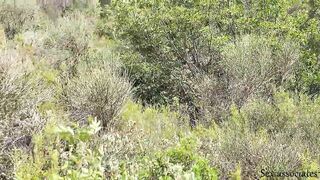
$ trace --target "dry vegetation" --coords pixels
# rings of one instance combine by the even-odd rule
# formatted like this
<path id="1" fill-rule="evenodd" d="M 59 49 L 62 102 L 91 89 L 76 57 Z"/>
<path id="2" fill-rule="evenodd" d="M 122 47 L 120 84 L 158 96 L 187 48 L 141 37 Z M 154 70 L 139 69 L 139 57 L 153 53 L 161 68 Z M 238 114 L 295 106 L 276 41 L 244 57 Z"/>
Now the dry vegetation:
<path id="1" fill-rule="evenodd" d="M 0 179 L 72 179 L 202 179 L 206 180 L 225 179 L 253 179 L 262 178 L 262 169 L 277 172 L 319 171 L 320 163 L 320 101 L 319 97 L 320 15 L 318 1 L 296 2 L 286 1 L 280 2 L 266 1 L 270 7 L 260 2 L 216 1 L 130 1 L 114 0 L 105 7 L 86 5 L 84 1 L 64 7 L 57 13 L 45 7 L 0 4 Z"/>

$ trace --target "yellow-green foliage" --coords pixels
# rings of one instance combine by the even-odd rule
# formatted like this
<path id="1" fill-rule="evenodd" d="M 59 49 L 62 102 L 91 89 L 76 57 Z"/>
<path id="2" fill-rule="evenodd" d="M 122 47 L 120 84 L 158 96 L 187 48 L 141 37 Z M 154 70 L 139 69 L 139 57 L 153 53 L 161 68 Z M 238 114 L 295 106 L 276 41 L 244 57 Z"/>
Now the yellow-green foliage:
<path id="1" fill-rule="evenodd" d="M 32 155 L 26 155 L 22 152 L 17 151 L 15 157 L 17 161 L 16 164 L 16 179 L 30 180 L 47 178 L 52 179 L 71 179 L 69 180 L 86 179 L 103 179 L 103 169 L 102 164 L 103 148 L 91 148 L 90 142 L 98 131 L 100 130 L 100 125 L 98 121 L 91 121 L 89 127 L 80 127 L 75 124 L 71 126 L 69 125 L 63 125 L 61 121 L 52 121 L 47 126 L 42 133 L 33 137 L 33 141 L 34 145 Z"/>
<path id="2" fill-rule="evenodd" d="M 125 163 L 122 166 L 122 178 L 129 179 L 165 179 L 169 180 L 178 179 L 194 179 L 199 180 L 203 179 L 218 180 L 218 171 L 210 165 L 208 161 L 204 158 L 197 152 L 199 147 L 197 140 L 193 137 L 185 137 L 180 140 L 175 146 L 162 151 L 150 156 L 146 156 L 142 158 L 142 160 L 135 162 L 137 167 L 133 173 L 127 170 Z"/>
<path id="3" fill-rule="evenodd" d="M 233 180 L 241 180 L 241 166 L 237 166 L 236 171 L 232 173 L 231 178 Z"/>
<path id="4" fill-rule="evenodd" d="M 110 174 L 114 174 L 115 177 L 122 177 L 123 168 L 126 167 L 125 173 L 133 177 L 137 177 L 139 171 L 146 166 L 142 162 L 145 158 L 149 159 L 150 156 L 154 156 L 154 153 L 175 145 L 179 140 L 179 135 L 184 136 L 189 130 L 188 126 L 184 122 L 179 123 L 178 114 L 165 108 L 159 109 L 152 107 L 145 108 L 140 104 L 129 100 L 125 105 L 122 112 L 119 117 L 119 120 L 115 129 L 110 129 L 101 139 L 101 143 L 103 144 L 106 154 L 106 163 L 108 166 L 107 171 Z"/>
<path id="5" fill-rule="evenodd" d="M 142 105 L 129 101 L 125 106 L 121 115 L 121 116 L 125 123 L 133 123 L 138 128 L 142 129 L 146 134 L 150 134 L 150 138 L 154 138 L 159 140 L 162 139 L 169 139 L 173 137 L 179 133 L 179 131 L 183 131 L 187 132 L 189 128 L 187 127 L 186 123 L 181 120 L 178 113 L 170 110 L 166 107 L 159 108 L 149 107 L 143 108 Z"/>

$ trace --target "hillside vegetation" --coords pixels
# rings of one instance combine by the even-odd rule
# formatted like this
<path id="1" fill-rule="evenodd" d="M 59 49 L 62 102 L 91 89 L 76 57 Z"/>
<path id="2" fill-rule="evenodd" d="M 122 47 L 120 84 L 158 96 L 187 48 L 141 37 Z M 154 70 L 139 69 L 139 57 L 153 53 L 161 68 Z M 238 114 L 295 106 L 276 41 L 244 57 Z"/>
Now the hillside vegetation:
<path id="1" fill-rule="evenodd" d="M 0 2 L 0 179 L 36 180 L 41 179 L 59 180 L 98 179 L 160 179 L 165 180 L 268 179 L 272 176 L 282 176 L 274 172 L 288 172 L 280 178 L 299 177 L 294 172 L 320 172 L 320 0 L 266 0 L 262 1 L 238 0 L 165 0 L 133 1 L 115 0 L 101 2 L 103 6 L 94 1 L 82 1 L 63 7 L 40 7 L 35 4 L 25 5 Z"/>

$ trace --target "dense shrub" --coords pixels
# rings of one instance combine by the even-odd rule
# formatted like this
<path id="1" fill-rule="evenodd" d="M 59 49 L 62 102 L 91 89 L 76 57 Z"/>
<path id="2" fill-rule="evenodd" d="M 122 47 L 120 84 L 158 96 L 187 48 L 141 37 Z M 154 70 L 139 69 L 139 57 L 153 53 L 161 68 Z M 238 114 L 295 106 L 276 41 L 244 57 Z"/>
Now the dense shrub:
<path id="1" fill-rule="evenodd" d="M 34 133 L 39 131 L 44 126 L 45 120 L 41 118 L 37 110 L 38 105 L 50 97 L 50 92 L 42 85 L 41 80 L 34 76 L 33 77 L 32 70 L 33 66 L 28 58 L 23 56 L 16 50 L 9 49 L 7 50 L 0 50 L 0 117 L 1 121 L 0 130 L 0 153 L 1 165 L 4 159 L 5 160 L 10 162 L 12 160 L 8 157 L 12 149 L 17 147 L 24 148 L 30 148 L 31 138 Z M 10 178 L 11 165 L 7 166 L 5 162 L 4 166 L 0 165 L 0 171 Z M 36 86 L 40 89 L 35 89 Z"/>
<path id="2" fill-rule="evenodd" d="M 221 172 L 222 177 L 228 177 L 239 164 L 241 168 L 241 177 L 259 178 L 262 174 L 259 172 L 263 169 L 275 171 L 298 171 L 303 168 L 304 160 L 303 155 L 318 161 L 319 160 L 318 151 L 318 139 L 320 135 L 314 129 L 316 124 L 319 122 L 318 111 L 319 102 L 311 100 L 305 96 L 300 96 L 301 99 L 290 97 L 288 93 L 280 92 L 275 95 L 275 103 L 272 105 L 265 100 L 254 100 L 247 102 L 243 108 L 239 109 L 234 106 L 232 108 L 230 119 L 224 123 L 221 127 L 217 126 L 212 130 L 211 134 L 204 133 L 212 138 L 204 137 L 203 150 L 209 154 L 208 158 L 218 167 Z"/>
<path id="3" fill-rule="evenodd" d="M 307 93 L 311 95 L 315 95 L 319 93 L 319 61 L 320 56 L 319 55 L 320 51 L 319 46 L 320 41 L 319 30 L 320 21 L 319 20 L 319 2 L 311 0 L 309 1 L 277 1 L 256 2 L 258 1 L 248 3 L 248 10 L 245 14 L 244 18 L 239 13 L 239 21 L 235 24 L 239 23 L 242 24 L 248 28 L 249 32 L 254 32 L 266 34 L 270 39 L 274 39 L 276 41 L 285 41 L 289 39 L 299 44 L 301 48 L 300 62 L 302 62 L 303 66 L 296 74 L 297 81 L 293 83 L 292 89 L 296 89 Z M 264 8 L 266 3 L 270 3 L 269 8 Z M 238 28 L 240 31 L 242 28 Z"/>
<path id="4" fill-rule="evenodd" d="M 120 71 L 116 64 L 108 62 L 104 62 L 104 64 L 100 64 L 101 67 L 93 68 L 89 66 L 82 68 L 77 77 L 74 78 L 69 81 L 65 88 L 65 100 L 71 112 L 73 117 L 77 120 L 82 120 L 86 119 L 90 115 L 98 118 L 102 122 L 102 126 L 106 127 L 112 124 L 114 120 L 121 110 L 123 105 L 130 96 L 131 90 L 131 84 L 126 76 L 122 76 Z"/>
<path id="5" fill-rule="evenodd" d="M 184 6 L 178 3 L 162 1 L 156 2 L 136 2 L 124 3 L 121 1 L 115 1 L 111 7 L 110 20 L 114 19 L 114 36 L 121 39 L 127 48 L 122 48 L 122 58 L 133 77 L 137 88 L 135 92 L 145 103 L 158 103 L 163 104 L 172 102 L 174 97 L 179 97 L 183 103 L 192 102 L 194 97 L 192 85 L 188 83 L 194 76 L 202 72 L 213 71 L 217 70 L 211 66 L 219 60 L 219 52 L 218 48 L 225 42 L 225 37 L 217 34 L 214 25 L 209 23 L 210 19 L 208 13 L 203 13 L 204 8 L 201 3 L 193 6 Z"/>
<path id="6" fill-rule="evenodd" d="M 58 18 L 56 23 L 48 22 L 41 27 L 41 31 L 37 32 L 38 37 L 35 42 L 37 55 L 42 58 L 46 59 L 53 64 L 55 68 L 61 69 L 65 72 L 64 74 L 65 78 L 75 75 L 76 71 L 76 67 L 83 56 L 88 52 L 90 40 L 92 39 L 94 23 L 87 17 L 83 14 L 77 11 L 71 13 L 66 16 Z M 66 68 L 62 69 L 64 65 Z"/>
<path id="7" fill-rule="evenodd" d="M 192 112 L 197 113 L 196 119 L 202 123 L 209 124 L 213 121 L 220 122 L 228 117 L 231 104 L 234 103 L 240 107 L 247 101 L 253 98 L 262 98 L 272 103 L 275 91 L 281 87 L 287 88 L 294 79 L 295 73 L 299 67 L 299 49 L 294 43 L 286 42 L 276 42 L 268 41 L 265 37 L 261 36 L 248 35 L 236 40 L 234 43 L 229 43 L 222 48 L 222 56 L 218 66 L 221 70 L 221 74 L 218 75 L 213 72 L 202 73 L 189 80 L 187 87 L 193 90 L 194 97 L 192 100 L 198 108 L 192 109 L 188 108 L 188 113 Z"/>
<path id="8" fill-rule="evenodd" d="M 34 121 L 37 120 L 32 118 L 36 113 L 35 111 L 37 104 L 44 100 L 43 94 L 33 90 L 34 86 L 38 86 L 42 83 L 37 79 L 31 79 L 31 72 L 32 66 L 29 59 L 24 59 L 27 57 L 23 57 L 17 51 L 13 50 L 7 50 L 1 51 L 0 66 L 0 85 L 1 89 L 0 93 L 1 99 L 1 107 L 0 114 L 4 126 L 6 122 L 12 125 L 16 124 L 16 128 L 20 125 L 28 125 L 28 118 L 30 118 Z M 8 127 L 4 127 L 6 128 L 0 132 L 12 131 Z M 14 138 L 14 136 L 9 135 L 6 137 Z M 33 122 L 29 125 L 35 125 L 38 123 L 33 124 Z"/>
<path id="9" fill-rule="evenodd" d="M 0 24 L 2 24 L 4 28 L 5 34 L 7 39 L 13 39 L 15 35 L 21 32 L 29 22 L 33 19 L 34 15 L 34 9 L 30 8 L 15 7 L 11 5 L 1 4 L 0 7 Z"/>
<path id="10" fill-rule="evenodd" d="M 120 47 L 121 57 L 134 80 L 135 94 L 145 103 L 158 104 L 170 104 L 177 98 L 186 108 L 190 119 L 190 123 L 193 127 L 198 122 L 209 122 L 208 117 L 212 116 L 217 121 L 221 121 L 228 113 L 228 109 L 233 101 L 240 106 L 249 98 L 259 95 L 267 97 L 272 95 L 273 87 L 284 86 L 288 89 L 297 89 L 296 83 L 301 76 L 301 71 L 305 66 L 297 66 L 305 56 L 306 50 L 303 40 L 297 40 L 297 36 L 302 37 L 307 41 L 306 30 L 296 26 L 305 19 L 305 12 L 301 12 L 301 19 L 295 19 L 292 14 L 286 15 L 286 11 L 295 3 L 289 2 L 281 4 L 276 2 L 270 7 L 271 11 L 265 14 L 261 13 L 265 11 L 262 7 L 263 3 L 250 2 L 246 3 L 242 2 L 198 1 L 179 2 L 169 1 L 145 2 L 140 1 L 127 3 L 120 0 L 113 2 L 107 15 L 104 26 L 121 43 Z M 314 25 L 308 24 L 307 30 L 317 26 L 317 20 Z M 297 32 L 289 30 L 286 23 L 293 27 Z M 253 17 L 254 12 L 258 14 L 257 18 Z M 265 18 L 268 13 L 272 17 Z M 275 25 L 274 20 L 280 23 Z M 304 7 L 309 5 L 302 3 Z"/>
<path id="11" fill-rule="evenodd" d="M 153 77 L 153 78 L 167 75 L 166 79 L 171 79 L 172 77 L 168 75 L 176 68 L 181 67 L 184 63 L 169 63 L 183 61 L 189 58 L 189 64 L 197 66 L 197 63 L 193 64 L 192 57 L 202 64 L 212 59 L 210 55 L 216 55 L 217 45 L 226 37 L 230 40 L 234 40 L 246 34 L 254 34 L 267 36 L 269 40 L 275 42 L 292 41 L 298 44 L 301 50 L 300 61 L 304 65 L 295 73 L 296 81 L 292 83 L 291 89 L 295 89 L 317 95 L 319 87 L 318 79 L 319 57 L 319 3 L 315 1 L 296 2 L 294 1 L 279 1 L 275 2 L 267 1 L 262 2 L 236 1 L 231 2 L 217 1 L 197 1 L 179 2 L 171 1 L 145 2 L 140 1 L 127 3 L 123 1 L 113 1 L 113 10 L 114 16 L 107 15 L 114 23 L 115 31 L 115 36 L 131 46 L 127 46 L 137 55 L 130 57 L 128 66 L 133 69 L 133 72 L 139 84 L 146 84 L 149 89 L 137 89 L 138 95 L 145 97 L 148 102 L 161 102 L 165 101 L 161 93 L 176 90 L 169 87 L 168 82 L 163 82 L 159 79 L 159 84 L 166 84 L 168 89 L 152 85 L 148 78 Z M 153 64 L 161 63 L 162 67 L 167 64 L 172 68 L 166 69 L 156 68 L 150 68 L 148 64 Z M 156 90 L 158 95 L 154 96 L 154 91 L 148 91 L 150 89 Z M 159 99 L 150 99 L 151 95 Z M 205 53 L 208 48 L 210 53 Z M 135 64 L 141 64 L 136 68 Z M 147 67 L 143 69 L 138 67 Z M 105 24 L 109 24 L 108 20 Z"/>
<path id="12" fill-rule="evenodd" d="M 224 49 L 223 55 L 224 57 L 221 62 L 229 78 L 228 89 L 233 102 L 240 106 L 248 99 L 252 97 L 262 96 L 269 99 L 272 95 L 273 86 L 280 86 L 294 77 L 294 73 L 297 68 L 297 64 L 299 59 L 299 47 L 298 47 L 291 43 L 278 43 L 272 46 L 271 42 L 263 37 L 256 37 L 252 35 L 250 36 L 245 36 L 234 44 L 227 45 Z"/>

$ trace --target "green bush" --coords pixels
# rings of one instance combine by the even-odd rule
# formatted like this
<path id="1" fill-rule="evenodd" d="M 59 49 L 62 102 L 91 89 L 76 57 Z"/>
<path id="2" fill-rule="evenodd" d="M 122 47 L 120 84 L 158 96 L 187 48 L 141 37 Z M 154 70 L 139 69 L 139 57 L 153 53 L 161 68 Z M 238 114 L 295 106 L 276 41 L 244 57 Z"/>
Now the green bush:
<path id="1" fill-rule="evenodd" d="M 114 22 L 113 28 L 114 36 L 121 39 L 125 48 L 121 48 L 122 58 L 125 64 L 135 81 L 136 90 L 135 91 L 136 95 L 146 103 L 156 104 L 157 103 L 164 104 L 172 102 L 174 97 L 178 97 L 184 103 L 194 101 L 193 86 L 189 84 L 189 80 L 199 73 L 216 70 L 210 66 L 219 60 L 219 52 L 218 48 L 225 42 L 226 38 L 222 35 L 218 35 L 210 22 L 210 17 L 208 13 L 204 13 L 204 9 L 208 6 L 203 2 L 196 3 L 189 7 L 172 1 L 144 2 L 140 1 L 136 2 L 125 3 L 121 1 L 114 1 L 111 8 L 111 12 L 107 17 Z"/>
<path id="2" fill-rule="evenodd" d="M 60 121 L 58 125 L 53 122 L 51 122 L 41 134 L 33 137 L 34 146 L 32 155 L 25 155 L 23 151 L 16 151 L 15 156 L 16 161 L 15 174 L 17 179 L 40 179 L 44 178 L 57 179 L 70 179 L 74 180 L 79 179 L 103 179 L 104 173 L 102 163 L 103 149 L 96 147 L 91 147 L 90 142 L 101 128 L 98 121 L 94 121 L 92 120 L 87 127 L 80 127 L 76 124 L 72 126 L 62 125 Z"/>
<path id="3" fill-rule="evenodd" d="M 318 43 L 317 29 L 319 22 L 315 17 L 310 17 L 310 13 L 316 8 L 318 4 L 313 5 L 303 2 L 270 2 L 270 7 L 266 8 L 264 3 L 252 2 L 188 1 L 127 2 L 119 0 L 112 3 L 104 21 L 104 29 L 113 34 L 114 39 L 119 41 L 121 57 L 135 82 L 135 94 L 147 104 L 170 104 L 177 98 L 187 109 L 191 125 L 199 121 L 211 122 L 207 118 L 211 116 L 218 122 L 228 116 L 228 110 L 233 100 L 240 106 L 247 99 L 257 95 L 272 96 L 274 86 L 284 86 L 288 89 L 305 91 L 313 86 L 313 92 L 317 91 L 317 74 L 314 70 L 318 67 L 315 63 L 319 52 L 312 44 Z M 295 6 L 301 6 L 296 13 L 290 13 L 290 9 Z M 313 62 L 314 66 L 310 66 L 306 61 Z M 307 25 L 303 28 L 299 27 L 301 23 Z M 314 37 L 313 41 L 309 37 Z"/>
<path id="4" fill-rule="evenodd" d="M 181 144 L 177 145 L 176 147 L 170 148 L 163 152 L 158 154 L 154 157 L 147 157 L 143 160 L 137 173 L 140 179 L 178 179 L 182 178 L 191 179 L 218 179 L 218 174 L 217 170 L 209 165 L 208 161 L 199 155 L 196 151 L 197 148 L 195 139 L 190 138 L 186 138 L 181 140 Z M 133 177 L 136 177 L 136 174 L 133 174 Z M 127 176 L 130 177 L 130 174 Z"/>

